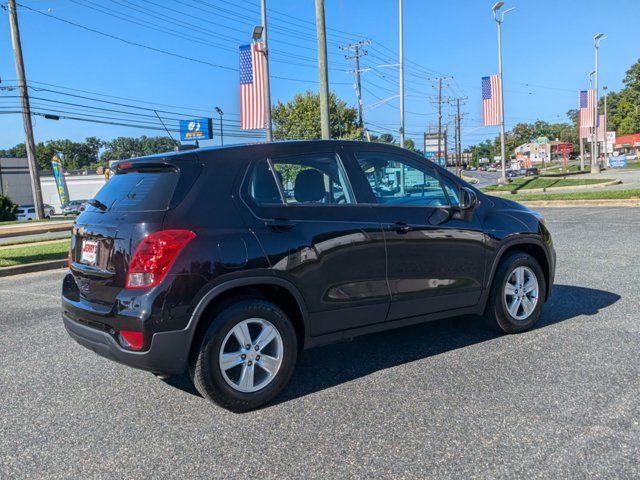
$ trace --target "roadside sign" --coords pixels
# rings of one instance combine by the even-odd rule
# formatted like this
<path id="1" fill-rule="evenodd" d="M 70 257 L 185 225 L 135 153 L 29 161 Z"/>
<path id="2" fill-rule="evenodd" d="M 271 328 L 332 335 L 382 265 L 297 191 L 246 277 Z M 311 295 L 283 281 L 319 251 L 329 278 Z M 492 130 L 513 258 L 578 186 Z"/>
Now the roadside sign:
<path id="1" fill-rule="evenodd" d="M 60 152 L 56 152 L 51 160 L 52 168 L 57 189 L 61 204 L 64 208 L 70 199 L 63 166 L 63 154 Z"/>
<path id="2" fill-rule="evenodd" d="M 608 166 L 612 168 L 625 168 L 627 165 L 627 156 L 626 155 L 622 155 L 618 156 L 608 157 Z"/>
<path id="3" fill-rule="evenodd" d="M 211 118 L 198 118 L 200 119 L 180 120 L 180 139 L 183 141 L 191 141 L 211 139 L 213 138 L 213 126 Z"/>

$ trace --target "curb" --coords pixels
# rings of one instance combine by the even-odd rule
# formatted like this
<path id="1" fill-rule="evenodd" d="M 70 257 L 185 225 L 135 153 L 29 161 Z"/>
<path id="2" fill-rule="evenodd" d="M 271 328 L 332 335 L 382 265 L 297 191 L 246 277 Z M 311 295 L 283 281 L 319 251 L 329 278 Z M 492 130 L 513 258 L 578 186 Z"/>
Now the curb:
<path id="1" fill-rule="evenodd" d="M 640 198 L 636 198 L 634 199 L 616 199 L 584 200 L 547 200 L 525 201 L 520 201 L 521 204 L 530 207 L 559 207 L 563 208 L 582 207 L 640 207 Z"/>
<path id="2" fill-rule="evenodd" d="M 31 273 L 36 272 L 57 269 L 66 267 L 67 263 L 67 258 L 63 259 L 59 259 L 13 266 L 5 267 L 0 267 L 0 277 L 4 277 L 27 273 Z"/>

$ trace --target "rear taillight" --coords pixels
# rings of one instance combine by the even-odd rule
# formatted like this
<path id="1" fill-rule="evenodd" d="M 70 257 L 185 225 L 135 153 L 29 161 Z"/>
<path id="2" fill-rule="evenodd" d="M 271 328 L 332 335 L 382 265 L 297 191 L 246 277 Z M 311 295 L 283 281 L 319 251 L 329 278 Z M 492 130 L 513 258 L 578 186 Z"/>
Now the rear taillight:
<path id="1" fill-rule="evenodd" d="M 124 330 L 119 332 L 121 344 L 125 347 L 132 350 L 142 350 L 144 346 L 144 337 L 143 332 L 135 331 L 128 331 Z"/>
<path id="2" fill-rule="evenodd" d="M 130 263 L 126 281 L 126 289 L 139 289 L 152 287 L 161 282 L 180 252 L 196 235 L 190 230 L 164 230 L 150 234 L 144 238 L 136 250 Z"/>

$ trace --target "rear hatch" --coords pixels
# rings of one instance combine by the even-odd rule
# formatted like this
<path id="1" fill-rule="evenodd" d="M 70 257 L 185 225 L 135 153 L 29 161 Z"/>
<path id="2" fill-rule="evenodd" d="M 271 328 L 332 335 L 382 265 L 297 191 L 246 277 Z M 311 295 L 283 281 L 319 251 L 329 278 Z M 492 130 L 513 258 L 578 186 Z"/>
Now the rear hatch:
<path id="1" fill-rule="evenodd" d="M 109 311 L 117 296 L 124 288 L 130 261 L 138 245 L 148 234 L 161 230 L 166 212 L 179 204 L 189 191 L 201 171 L 201 165 L 195 154 L 183 154 L 164 157 L 152 157 L 120 162 L 114 168 L 114 173 L 94 198 L 90 200 L 85 210 L 78 218 L 73 228 L 70 254 L 71 268 L 83 300 L 91 302 L 97 310 Z"/>

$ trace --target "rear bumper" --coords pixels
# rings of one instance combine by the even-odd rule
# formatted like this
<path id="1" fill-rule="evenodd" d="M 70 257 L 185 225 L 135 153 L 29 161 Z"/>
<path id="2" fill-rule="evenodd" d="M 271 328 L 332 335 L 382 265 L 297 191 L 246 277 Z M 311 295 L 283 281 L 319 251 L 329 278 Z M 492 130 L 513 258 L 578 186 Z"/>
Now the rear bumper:
<path id="1" fill-rule="evenodd" d="M 68 334 L 81 345 L 108 359 L 136 368 L 163 374 L 182 374 L 186 369 L 191 337 L 187 330 L 160 332 L 154 334 L 149 349 L 141 352 L 130 351 L 122 348 L 110 334 L 75 321 L 63 314 L 63 321 Z"/>

